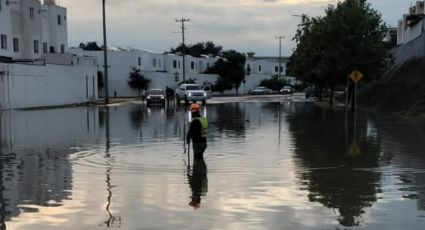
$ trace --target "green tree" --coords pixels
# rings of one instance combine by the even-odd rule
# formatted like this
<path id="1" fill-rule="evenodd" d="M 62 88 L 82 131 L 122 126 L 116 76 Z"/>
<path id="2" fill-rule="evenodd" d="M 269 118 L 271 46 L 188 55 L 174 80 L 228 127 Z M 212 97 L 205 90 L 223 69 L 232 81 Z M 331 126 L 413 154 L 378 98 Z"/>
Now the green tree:
<path id="1" fill-rule="evenodd" d="M 101 51 L 102 49 L 102 47 L 99 47 L 97 43 L 98 42 L 93 41 L 91 42 L 87 42 L 86 44 L 82 43 L 80 43 L 79 48 L 83 49 L 81 50 L 90 51 Z"/>
<path id="2" fill-rule="evenodd" d="M 220 92 L 222 95 L 225 90 L 229 90 L 233 88 L 233 86 L 232 82 L 225 78 L 223 78 L 219 76 L 216 81 L 214 85 L 213 86 L 213 91 L 218 92 Z"/>
<path id="3" fill-rule="evenodd" d="M 331 96 L 330 105 L 333 105 L 333 97 L 335 86 L 345 84 L 348 75 L 351 71 L 356 70 L 363 72 L 367 79 L 376 79 L 389 66 L 388 51 L 383 40 L 385 36 L 387 29 L 381 19 L 381 15 L 375 10 L 371 8 L 370 4 L 365 0 L 347 0 L 336 3 L 336 5 L 329 5 L 325 12 L 325 16 L 321 17 L 310 17 L 303 15 L 294 38 L 297 44 L 297 46 L 291 58 L 288 66 L 291 72 L 305 81 L 316 84 L 320 90 L 325 84 L 331 88 Z"/>
<path id="4" fill-rule="evenodd" d="M 246 57 L 245 55 L 234 50 L 229 50 L 223 52 L 220 54 L 221 58 L 217 60 L 217 61 L 214 65 L 207 69 L 206 73 L 215 74 L 219 75 L 220 78 L 222 78 L 219 83 L 221 84 L 225 82 L 227 87 L 229 82 L 231 83 L 236 90 L 236 93 L 238 93 L 238 89 L 245 78 L 245 68 Z"/>
<path id="5" fill-rule="evenodd" d="M 191 45 L 186 45 L 185 53 L 186 55 L 190 55 L 195 57 L 199 57 L 202 55 L 210 55 L 218 56 L 222 50 L 222 46 L 216 46 L 213 42 L 209 41 L 207 42 L 201 42 Z M 182 53 L 183 51 L 183 46 L 182 44 L 178 46 L 178 47 L 170 49 L 170 53 L 174 53 L 174 54 L 178 52 Z"/>
<path id="6" fill-rule="evenodd" d="M 132 67 L 130 72 L 129 75 L 130 80 L 128 82 L 131 88 L 137 89 L 139 94 L 139 99 L 141 96 L 141 90 L 144 89 L 146 90 L 147 89 L 150 82 L 151 82 L 150 80 L 145 78 L 141 73 L 141 71 L 139 68 L 133 67 Z"/>
<path id="7" fill-rule="evenodd" d="M 273 90 L 278 91 L 282 89 L 282 87 L 286 85 L 287 83 L 285 80 L 281 79 L 280 80 L 278 75 L 274 75 L 270 78 L 272 79 L 265 79 L 260 82 L 260 86 L 263 86 Z"/>

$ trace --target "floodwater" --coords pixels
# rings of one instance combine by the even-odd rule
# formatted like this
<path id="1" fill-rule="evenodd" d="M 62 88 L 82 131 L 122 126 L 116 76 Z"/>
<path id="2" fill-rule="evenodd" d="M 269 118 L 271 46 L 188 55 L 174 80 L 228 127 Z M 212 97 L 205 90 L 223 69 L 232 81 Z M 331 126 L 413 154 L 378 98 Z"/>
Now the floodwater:
<path id="1" fill-rule="evenodd" d="M 149 108 L 137 103 L 110 107 L 109 111 L 102 107 L 84 107 L 48 110 L 14 111 L 0 111 L 0 160 L 0 229 L 159 229 L 402 229 L 425 229 L 425 156 L 423 146 L 425 138 L 425 122 L 400 120 L 362 113 L 358 113 L 355 124 L 352 117 L 346 120 L 343 112 L 321 110 L 311 103 L 281 102 L 239 102 L 207 105 L 206 112 L 210 124 L 207 150 L 203 160 L 194 160 L 190 149 L 184 143 L 184 135 L 188 128 L 186 112 L 183 108 Z"/>

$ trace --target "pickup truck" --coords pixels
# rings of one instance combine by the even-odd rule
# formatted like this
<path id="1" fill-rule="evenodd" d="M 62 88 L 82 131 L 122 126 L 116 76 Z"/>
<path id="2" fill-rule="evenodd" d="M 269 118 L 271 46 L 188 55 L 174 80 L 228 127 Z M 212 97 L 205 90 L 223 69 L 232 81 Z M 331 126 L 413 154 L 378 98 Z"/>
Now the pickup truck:
<path id="1" fill-rule="evenodd" d="M 196 84 L 181 84 L 176 90 L 176 101 L 178 104 L 182 100 L 184 100 L 186 104 L 189 104 L 189 102 L 194 101 L 201 101 L 203 105 L 204 104 L 206 103 L 207 96 L 208 96 L 206 92 L 202 89 L 202 87 Z"/>

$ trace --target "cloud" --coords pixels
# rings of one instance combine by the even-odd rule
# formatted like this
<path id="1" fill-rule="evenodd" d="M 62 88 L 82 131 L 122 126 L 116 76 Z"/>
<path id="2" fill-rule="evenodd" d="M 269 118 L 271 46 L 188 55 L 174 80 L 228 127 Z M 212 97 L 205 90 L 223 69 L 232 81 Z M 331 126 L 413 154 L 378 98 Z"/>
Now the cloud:
<path id="1" fill-rule="evenodd" d="M 276 53 L 277 41 L 273 38 L 278 35 L 286 36 L 284 43 L 284 53 L 289 54 L 294 45 L 290 40 L 293 36 L 299 19 L 290 15 L 305 13 L 312 16 L 322 15 L 327 4 L 338 2 L 334 0 L 200 0 L 118 0 L 107 0 L 108 44 L 125 47 L 132 46 L 161 52 L 179 44 L 182 38 L 179 33 L 179 25 L 174 19 L 183 17 L 192 19 L 187 24 L 187 39 L 188 43 L 211 40 L 223 46 L 227 49 L 236 49 L 244 52 L 253 51 L 258 54 L 271 55 Z M 69 0 L 61 0 L 60 4 L 68 8 L 69 39 L 70 45 L 78 45 L 78 43 L 95 40 L 100 42 L 102 38 L 101 7 L 101 1 Z M 393 17 L 401 17 L 402 11 L 399 9 L 407 9 L 410 5 L 410 0 L 375 0 L 370 2 L 382 12 L 385 21 L 397 21 Z"/>

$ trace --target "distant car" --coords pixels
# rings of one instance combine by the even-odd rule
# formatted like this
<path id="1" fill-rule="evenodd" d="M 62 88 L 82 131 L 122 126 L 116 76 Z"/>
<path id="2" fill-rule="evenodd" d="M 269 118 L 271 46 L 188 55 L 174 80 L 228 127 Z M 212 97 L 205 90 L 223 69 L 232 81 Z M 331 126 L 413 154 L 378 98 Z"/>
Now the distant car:
<path id="1" fill-rule="evenodd" d="M 161 89 L 149 89 L 146 94 L 147 107 L 148 106 L 150 106 L 152 104 L 159 104 L 164 105 L 165 103 L 165 91 Z"/>
<path id="2" fill-rule="evenodd" d="M 294 91 L 291 86 L 284 86 L 279 92 L 282 94 L 293 94 L 294 92 Z"/>
<path id="3" fill-rule="evenodd" d="M 183 100 L 185 101 L 185 104 L 189 104 L 189 102 L 194 101 L 200 101 L 203 103 L 201 104 L 206 104 L 207 97 L 207 93 L 204 91 L 202 87 L 196 84 L 181 84 L 176 90 L 176 100 L 177 104 L 180 104 L 180 101 Z"/>
<path id="4" fill-rule="evenodd" d="M 265 87 L 260 86 L 258 87 L 257 87 L 253 90 L 250 92 L 250 94 L 255 95 L 265 95 L 270 94 L 271 91 L 269 91 L 271 90 Z"/>

